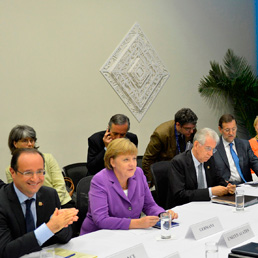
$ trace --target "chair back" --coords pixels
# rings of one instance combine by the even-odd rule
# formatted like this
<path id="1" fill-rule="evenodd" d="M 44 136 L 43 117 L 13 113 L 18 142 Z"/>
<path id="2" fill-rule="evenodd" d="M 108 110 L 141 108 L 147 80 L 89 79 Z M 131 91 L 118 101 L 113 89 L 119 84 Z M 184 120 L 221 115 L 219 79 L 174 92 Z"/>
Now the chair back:
<path id="1" fill-rule="evenodd" d="M 137 167 L 143 168 L 142 167 L 142 162 L 143 156 L 139 155 L 137 157 Z"/>
<path id="2" fill-rule="evenodd" d="M 83 178 L 79 181 L 79 182 L 77 186 L 77 194 L 76 203 L 76 207 L 79 211 L 78 215 L 79 219 L 77 223 L 79 227 L 80 228 L 86 216 L 88 209 L 89 198 L 88 194 L 90 189 L 91 179 L 92 181 L 93 176 L 88 176 Z"/>
<path id="3" fill-rule="evenodd" d="M 151 165 L 151 167 L 150 167 L 155 187 L 156 191 L 156 203 L 165 209 L 173 208 L 172 207 L 168 207 L 169 195 L 170 194 L 169 187 L 168 177 L 169 167 L 170 161 L 161 161 Z"/>
<path id="4" fill-rule="evenodd" d="M 86 166 L 86 162 L 83 162 L 79 163 L 74 163 L 63 167 L 63 171 L 66 177 L 68 177 L 72 179 L 74 186 L 75 190 L 74 188 L 75 193 L 77 190 L 77 185 L 79 181 L 83 178 L 87 176 L 88 172 L 88 170 Z"/>

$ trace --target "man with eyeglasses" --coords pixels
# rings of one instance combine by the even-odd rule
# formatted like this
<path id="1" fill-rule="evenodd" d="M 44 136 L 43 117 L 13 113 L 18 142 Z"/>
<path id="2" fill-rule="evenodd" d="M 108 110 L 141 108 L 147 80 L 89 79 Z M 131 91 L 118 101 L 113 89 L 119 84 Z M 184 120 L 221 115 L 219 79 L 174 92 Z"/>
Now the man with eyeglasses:
<path id="1" fill-rule="evenodd" d="M 149 184 L 151 185 L 152 177 L 151 170 L 150 168 L 152 164 L 161 161 L 171 160 L 176 155 L 183 152 L 187 149 L 191 148 L 193 137 L 196 131 L 196 126 L 198 118 L 194 112 L 189 108 L 183 108 L 176 112 L 174 120 L 167 121 L 158 126 L 150 137 L 150 141 L 145 151 L 142 162 L 142 167 Z"/>
<path id="2" fill-rule="evenodd" d="M 240 184 L 246 182 L 252 181 L 251 168 L 258 176 L 258 158 L 254 154 L 250 146 L 249 141 L 242 139 L 236 138 L 237 130 L 237 124 L 234 116 L 230 114 L 225 114 L 220 117 L 219 122 L 218 128 L 221 134 L 220 141 L 217 147 L 217 152 L 214 156 L 215 161 L 217 168 L 217 170 L 224 179 L 232 183 L 236 184 Z"/>
<path id="3" fill-rule="evenodd" d="M 20 148 L 14 151 L 11 161 L 10 171 L 13 179 L 13 183 L 6 185 L 0 189 L 0 257 L 4 258 L 7 257 L 14 258 L 37 251 L 41 250 L 41 247 L 51 245 L 57 243 L 66 243 L 72 238 L 72 230 L 70 225 L 74 222 L 78 220 L 77 214 L 78 210 L 74 208 L 60 210 L 60 202 L 56 190 L 49 187 L 43 186 L 45 172 L 44 167 L 44 156 L 37 150 L 33 148 Z"/>
<path id="4" fill-rule="evenodd" d="M 180 205 L 193 201 L 209 201 L 213 195 L 216 196 L 222 196 L 228 194 L 228 193 L 233 194 L 236 186 L 226 182 L 216 171 L 213 155 L 216 151 L 216 146 L 219 141 L 219 137 L 214 130 L 208 128 L 204 128 L 196 132 L 193 141 L 193 146 L 192 150 L 189 150 L 176 156 L 172 159 L 168 174 L 170 199 L 169 207 Z"/>

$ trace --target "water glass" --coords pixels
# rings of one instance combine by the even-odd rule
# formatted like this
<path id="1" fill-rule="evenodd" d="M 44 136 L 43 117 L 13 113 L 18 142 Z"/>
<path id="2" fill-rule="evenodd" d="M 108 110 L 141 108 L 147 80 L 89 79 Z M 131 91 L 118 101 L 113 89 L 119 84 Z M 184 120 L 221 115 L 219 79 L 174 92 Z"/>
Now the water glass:
<path id="1" fill-rule="evenodd" d="M 235 194 L 236 211 L 244 211 L 244 189 L 238 188 L 237 187 Z"/>
<path id="2" fill-rule="evenodd" d="M 218 258 L 218 246 L 216 242 L 209 242 L 205 243 L 205 258 Z"/>
<path id="3" fill-rule="evenodd" d="M 171 238 L 171 231 L 170 233 L 171 225 L 171 214 L 167 212 L 160 214 L 161 230 L 161 238 L 163 239 L 167 239 Z"/>
<path id="4" fill-rule="evenodd" d="M 45 248 L 47 249 L 42 249 L 40 252 L 40 258 L 55 258 L 55 249 L 53 248 Z"/>

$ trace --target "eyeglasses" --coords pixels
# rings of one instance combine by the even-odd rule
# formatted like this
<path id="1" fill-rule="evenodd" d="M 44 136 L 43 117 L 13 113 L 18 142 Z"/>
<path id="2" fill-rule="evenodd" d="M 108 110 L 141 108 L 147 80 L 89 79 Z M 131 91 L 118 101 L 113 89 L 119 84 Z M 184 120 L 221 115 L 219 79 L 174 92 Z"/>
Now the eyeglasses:
<path id="1" fill-rule="evenodd" d="M 33 177 L 35 173 L 37 176 L 41 176 L 45 175 L 45 170 L 39 170 L 35 172 L 31 171 L 29 171 L 21 172 L 17 170 L 17 172 L 23 175 L 24 176 L 29 177 Z"/>
<path id="2" fill-rule="evenodd" d="M 196 129 L 196 127 L 190 128 L 192 127 L 182 127 L 185 131 L 190 132 L 191 132 L 191 131 Z"/>
<path id="3" fill-rule="evenodd" d="M 29 138 L 30 139 L 26 138 L 22 138 L 24 139 L 19 140 L 20 142 L 28 144 L 31 143 L 31 144 L 35 143 L 35 139 Z"/>
<path id="4" fill-rule="evenodd" d="M 215 152 L 216 154 L 217 149 L 215 147 L 214 149 L 209 146 L 204 146 L 204 149 L 208 152 L 212 151 L 214 155 Z"/>
<path id="5" fill-rule="evenodd" d="M 229 133 L 230 133 L 231 130 L 234 134 L 235 131 L 236 133 L 237 127 L 233 127 L 235 128 L 229 128 L 223 129 L 224 132 Z"/>

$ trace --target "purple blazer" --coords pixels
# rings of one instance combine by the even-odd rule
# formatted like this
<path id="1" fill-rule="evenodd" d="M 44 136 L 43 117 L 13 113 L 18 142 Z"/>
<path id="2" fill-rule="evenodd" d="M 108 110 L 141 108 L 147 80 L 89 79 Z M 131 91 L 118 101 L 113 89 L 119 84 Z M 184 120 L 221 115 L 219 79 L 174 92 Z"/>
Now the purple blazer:
<path id="1" fill-rule="evenodd" d="M 82 225 L 80 235 L 81 235 L 102 229 L 117 229 L 128 230 L 131 219 L 136 219 L 140 217 L 142 210 L 146 215 L 157 216 L 165 210 L 158 206 L 155 202 L 152 196 L 147 183 L 146 177 L 145 177 L 141 168 L 137 167 L 134 176 L 128 179 L 128 196 L 126 196 L 115 175 L 112 170 L 104 169 L 102 170 L 93 177 L 89 193 L 89 207 L 87 215 Z"/>

